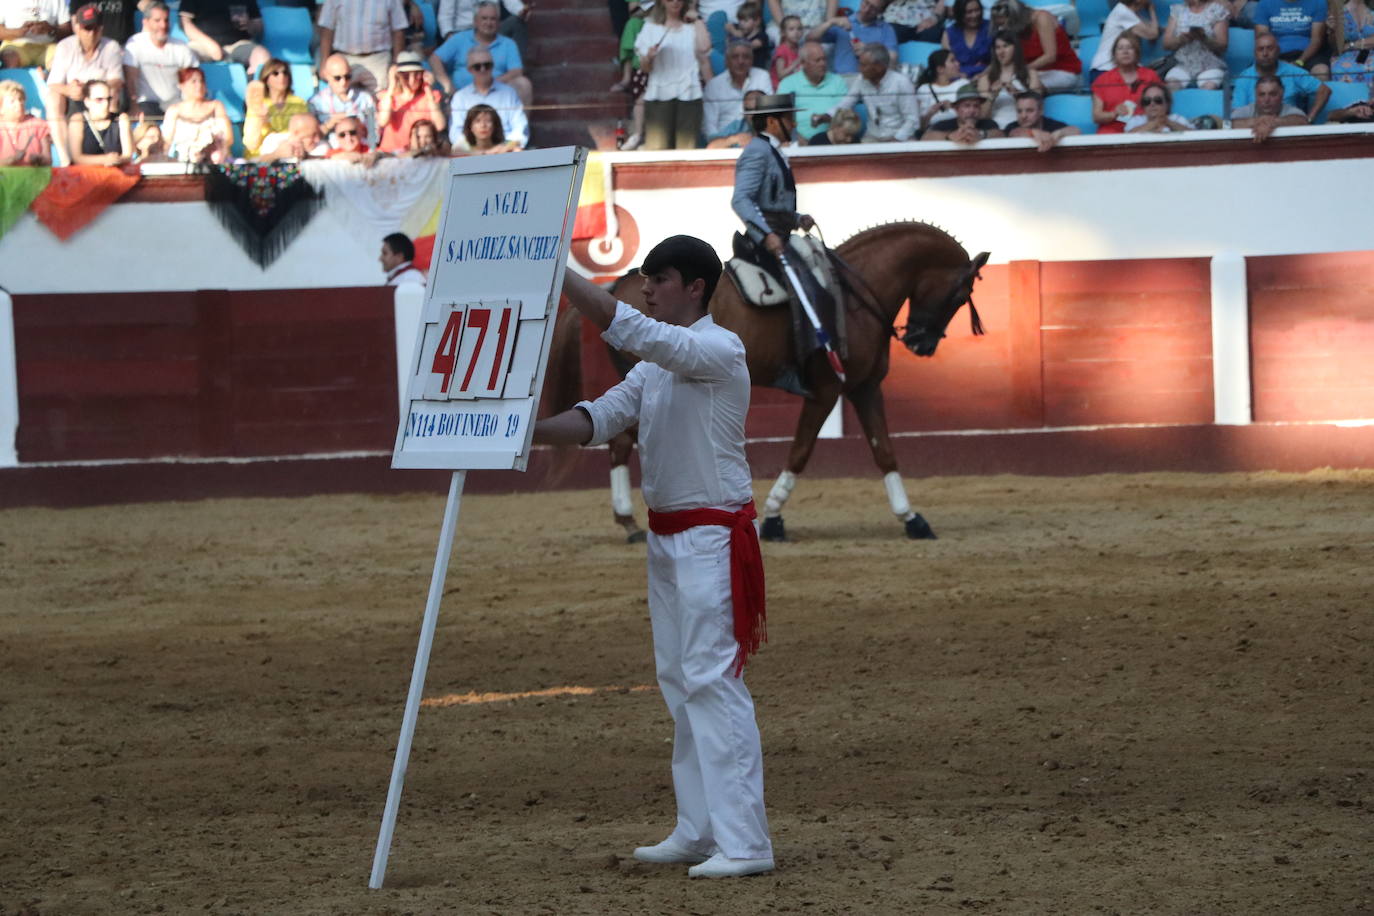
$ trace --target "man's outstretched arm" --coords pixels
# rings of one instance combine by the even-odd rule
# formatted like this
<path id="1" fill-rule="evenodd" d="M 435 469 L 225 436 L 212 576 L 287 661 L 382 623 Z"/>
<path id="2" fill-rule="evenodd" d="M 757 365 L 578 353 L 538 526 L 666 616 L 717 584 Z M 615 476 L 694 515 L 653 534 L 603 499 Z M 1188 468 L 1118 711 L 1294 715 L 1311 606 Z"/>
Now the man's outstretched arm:
<path id="1" fill-rule="evenodd" d="M 591 440 L 594 430 L 592 422 L 586 410 L 581 408 L 573 408 L 553 416 L 536 422 L 533 437 L 533 443 L 551 445 L 584 445 Z"/>
<path id="2" fill-rule="evenodd" d="M 614 297 L 599 286 L 587 280 L 569 268 L 565 268 L 563 291 L 573 306 L 603 332 L 609 327 L 616 313 L 617 303 Z"/>

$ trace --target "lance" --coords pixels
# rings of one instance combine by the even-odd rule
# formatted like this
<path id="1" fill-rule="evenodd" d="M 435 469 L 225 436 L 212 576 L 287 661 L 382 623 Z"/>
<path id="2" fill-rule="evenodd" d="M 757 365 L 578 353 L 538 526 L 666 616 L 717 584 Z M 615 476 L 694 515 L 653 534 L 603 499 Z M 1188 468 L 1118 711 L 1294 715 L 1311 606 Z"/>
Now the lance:
<path id="1" fill-rule="evenodd" d="M 808 299 L 798 276 L 785 254 L 779 252 L 777 256 L 810 324 L 823 347 L 830 365 L 841 383 L 845 383 L 845 373 L 839 357 L 813 306 Z"/>

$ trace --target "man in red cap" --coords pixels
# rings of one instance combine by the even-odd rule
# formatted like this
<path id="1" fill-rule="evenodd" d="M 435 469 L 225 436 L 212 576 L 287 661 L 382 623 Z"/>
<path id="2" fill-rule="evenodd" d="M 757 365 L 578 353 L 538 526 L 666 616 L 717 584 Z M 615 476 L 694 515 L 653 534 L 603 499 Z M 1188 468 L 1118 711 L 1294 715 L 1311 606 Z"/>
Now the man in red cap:
<path id="1" fill-rule="evenodd" d="M 56 47 L 47 81 L 54 101 L 54 112 L 50 112 L 50 120 L 65 124 L 65 115 L 83 110 L 81 100 L 85 83 L 95 80 L 103 80 L 109 84 L 113 101 L 111 111 L 122 110 L 124 78 L 122 49 L 119 44 L 103 35 L 103 18 L 99 5 L 88 3 L 77 8 L 72 15 L 73 35 L 60 41 Z"/>
<path id="2" fill-rule="evenodd" d="M 753 521 L 752 481 L 744 450 L 744 424 L 751 394 L 743 344 L 735 333 L 715 324 L 706 309 L 723 267 L 711 247 L 697 238 L 676 235 L 655 246 L 642 265 L 647 316 L 569 270 L 565 274 L 564 293 L 612 346 L 642 358 L 623 381 L 598 398 L 535 424 L 534 441 L 549 444 L 599 444 L 638 422 L 643 495 L 649 507 L 648 592 L 658 683 L 675 725 L 672 771 L 678 811 L 675 829 L 658 845 L 636 848 L 634 858 L 651 863 L 691 865 L 691 877 L 733 877 L 772 871 L 774 863 L 764 804 L 761 746 L 752 700 L 741 675 L 746 660 L 765 637 L 763 568 Z"/>

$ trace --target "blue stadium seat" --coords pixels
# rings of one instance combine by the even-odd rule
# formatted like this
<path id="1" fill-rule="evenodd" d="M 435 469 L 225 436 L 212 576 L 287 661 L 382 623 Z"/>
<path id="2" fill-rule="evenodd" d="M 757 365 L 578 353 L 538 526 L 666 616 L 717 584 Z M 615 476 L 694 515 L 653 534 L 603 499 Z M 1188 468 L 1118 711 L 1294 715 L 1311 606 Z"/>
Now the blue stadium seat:
<path id="1" fill-rule="evenodd" d="M 1211 90 L 1190 88 L 1176 91 L 1172 94 L 1172 112 L 1191 120 L 1204 115 L 1213 115 L 1219 122 L 1224 116 L 1224 90 Z"/>
<path id="2" fill-rule="evenodd" d="M 1044 114 L 1048 117 L 1078 127 L 1085 134 L 1096 134 L 1097 126 L 1092 117 L 1092 99 L 1091 95 L 1056 94 L 1047 97 L 1044 104 Z"/>
<path id="3" fill-rule="evenodd" d="M 726 46 L 727 34 L 725 27 L 728 20 L 727 14 L 723 11 L 718 10 L 708 17 L 706 24 L 714 51 L 723 55 Z"/>
<path id="4" fill-rule="evenodd" d="M 942 48 L 939 43 L 912 41 L 901 43 L 898 47 L 898 63 L 927 67 L 930 54 Z"/>
<path id="5" fill-rule="evenodd" d="M 1369 99 L 1369 86 L 1363 83 L 1328 82 L 1324 84 L 1331 90 L 1331 95 L 1327 103 L 1319 114 L 1314 123 L 1321 124 L 1327 123 L 1329 113 Z"/>
<path id="6" fill-rule="evenodd" d="M 1100 35 L 1103 23 L 1110 13 L 1111 0 L 1077 0 L 1076 6 L 1079 16 L 1079 36 Z"/>
<path id="7" fill-rule="evenodd" d="M 261 11 L 263 22 L 263 43 L 272 56 L 292 64 L 313 62 L 310 47 L 313 36 L 314 27 L 309 12 L 303 8 L 281 7 L 262 7 Z"/>
<path id="8" fill-rule="evenodd" d="M 39 80 L 36 69 L 14 68 L 16 69 L 0 69 L 0 81 L 7 80 L 12 80 L 19 83 L 24 89 L 26 97 L 26 110 L 37 113 L 41 117 L 47 118 L 47 95 L 46 84 Z"/>
<path id="9" fill-rule="evenodd" d="M 426 49 L 433 49 L 438 45 L 437 18 L 435 7 L 427 0 L 414 0 L 421 11 L 424 23 L 424 45 Z"/>
<path id="10" fill-rule="evenodd" d="M 1230 75 L 1233 77 L 1254 64 L 1254 54 L 1255 34 L 1253 30 L 1233 27 L 1228 29 L 1228 45 L 1225 55 L 1225 59 Z"/>
<path id="11" fill-rule="evenodd" d="M 231 62 L 203 62 L 200 66 L 205 78 L 207 91 L 211 97 L 222 102 L 231 121 L 242 121 L 245 116 L 245 97 L 247 82 L 245 71 L 242 66 Z"/>
<path id="12" fill-rule="evenodd" d="M 317 85 L 317 80 L 313 65 L 309 63 L 290 63 L 292 78 L 292 93 L 307 101 L 314 93 Z"/>
<path id="13" fill-rule="evenodd" d="M 1089 88 L 1091 78 L 1090 71 L 1093 58 L 1096 54 L 1101 40 L 1101 35 L 1092 35 L 1081 39 L 1076 50 L 1082 64 L 1081 81 L 1085 89 Z"/>

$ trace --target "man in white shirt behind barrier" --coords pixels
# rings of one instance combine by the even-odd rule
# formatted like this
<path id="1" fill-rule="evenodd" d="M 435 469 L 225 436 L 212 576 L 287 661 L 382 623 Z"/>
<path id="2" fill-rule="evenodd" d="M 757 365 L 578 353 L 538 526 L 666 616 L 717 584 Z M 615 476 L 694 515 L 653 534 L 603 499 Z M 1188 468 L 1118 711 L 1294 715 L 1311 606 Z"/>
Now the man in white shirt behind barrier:
<path id="1" fill-rule="evenodd" d="M 750 380 L 740 337 L 713 322 L 706 309 L 723 267 L 705 241 L 676 235 L 653 248 L 641 269 L 649 315 L 644 315 L 569 270 L 563 292 L 611 345 L 642 358 L 623 381 L 598 398 L 536 424 L 534 442 L 549 444 L 599 444 L 638 422 L 643 496 L 649 508 L 648 593 L 659 687 L 675 723 L 672 771 L 678 810 L 676 828 L 658 845 L 636 848 L 634 858 L 651 863 L 689 864 L 691 877 L 732 877 L 772 871 L 774 862 L 764 805 L 761 747 L 752 700 L 741 676 L 746 659 L 766 637 L 762 561 L 754 526 L 751 474 L 745 457 L 744 427 L 750 396 Z"/>

